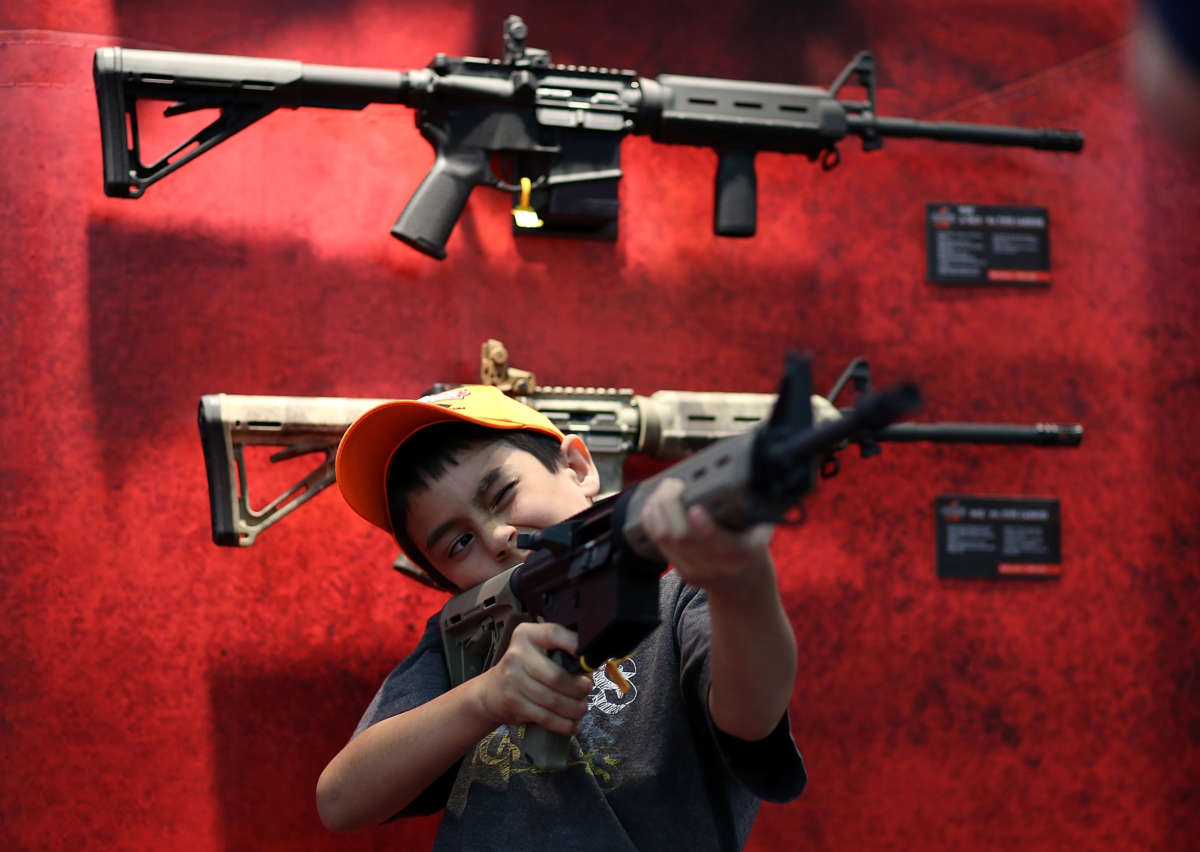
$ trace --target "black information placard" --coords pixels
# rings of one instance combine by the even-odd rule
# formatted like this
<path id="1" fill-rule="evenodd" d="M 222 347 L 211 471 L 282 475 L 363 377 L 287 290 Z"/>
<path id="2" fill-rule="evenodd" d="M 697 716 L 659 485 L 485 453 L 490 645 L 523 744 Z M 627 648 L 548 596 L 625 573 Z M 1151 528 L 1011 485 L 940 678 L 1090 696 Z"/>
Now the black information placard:
<path id="1" fill-rule="evenodd" d="M 995 579 L 1005 577 L 1058 577 L 1061 572 L 1061 542 L 1059 501 L 1053 498 L 985 497 L 948 495 L 937 497 L 934 502 L 937 575 L 943 577 Z"/>
<path id="2" fill-rule="evenodd" d="M 1049 223 L 1047 209 L 1039 207 L 974 205 L 943 203 L 926 204 L 927 268 L 928 281 L 935 284 L 1040 287 L 1049 286 Z"/>

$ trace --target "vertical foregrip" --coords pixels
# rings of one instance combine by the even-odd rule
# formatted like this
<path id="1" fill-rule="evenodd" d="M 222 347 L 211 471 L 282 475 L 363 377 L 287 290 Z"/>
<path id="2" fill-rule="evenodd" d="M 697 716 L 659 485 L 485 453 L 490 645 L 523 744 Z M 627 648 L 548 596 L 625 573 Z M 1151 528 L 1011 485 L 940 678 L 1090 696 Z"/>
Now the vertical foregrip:
<path id="1" fill-rule="evenodd" d="M 757 182 L 754 161 L 755 151 L 749 147 L 718 150 L 718 165 L 715 183 L 714 218 L 714 233 L 721 236 L 753 236 L 756 231 Z"/>

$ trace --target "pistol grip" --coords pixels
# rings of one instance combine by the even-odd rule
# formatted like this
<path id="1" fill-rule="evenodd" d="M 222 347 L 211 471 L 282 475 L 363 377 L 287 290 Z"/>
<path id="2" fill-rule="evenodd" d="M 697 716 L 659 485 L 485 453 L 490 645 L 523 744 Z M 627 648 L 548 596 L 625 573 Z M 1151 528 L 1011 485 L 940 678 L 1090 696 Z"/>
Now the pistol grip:
<path id="1" fill-rule="evenodd" d="M 523 753 L 535 766 L 541 769 L 557 770 L 565 768 L 570 755 L 571 737 L 555 734 L 535 725 L 527 725 L 523 745 Z M 570 672 L 580 672 L 579 661 L 562 651 L 555 650 L 548 656 Z"/>
<path id="2" fill-rule="evenodd" d="M 446 257 L 445 243 L 459 218 L 474 187 L 488 178 L 488 161 L 484 151 L 470 149 L 447 155 L 444 150 L 438 149 L 434 164 L 413 195 L 391 230 L 393 236 L 421 252 L 441 261 Z"/>
<path id="3" fill-rule="evenodd" d="M 552 733 L 538 726 L 527 725 L 523 743 L 523 752 L 533 764 L 540 769 L 556 770 L 565 768 L 570 754 L 570 737 Z"/>

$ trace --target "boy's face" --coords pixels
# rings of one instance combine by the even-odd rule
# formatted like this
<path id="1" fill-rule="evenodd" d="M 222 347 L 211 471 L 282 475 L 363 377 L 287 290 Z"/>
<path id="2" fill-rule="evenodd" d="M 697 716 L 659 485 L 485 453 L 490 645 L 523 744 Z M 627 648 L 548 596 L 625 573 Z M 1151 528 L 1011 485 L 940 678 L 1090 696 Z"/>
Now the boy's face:
<path id="1" fill-rule="evenodd" d="M 562 450 L 564 466 L 552 474 L 535 456 L 501 441 L 480 445 L 459 453 L 454 464 L 428 488 L 409 494 L 406 531 L 438 571 L 461 589 L 469 588 L 523 561 L 528 551 L 516 550 L 517 533 L 537 531 L 564 520 L 589 506 L 599 487 L 599 475 L 580 439 L 574 435 L 564 439 Z"/>

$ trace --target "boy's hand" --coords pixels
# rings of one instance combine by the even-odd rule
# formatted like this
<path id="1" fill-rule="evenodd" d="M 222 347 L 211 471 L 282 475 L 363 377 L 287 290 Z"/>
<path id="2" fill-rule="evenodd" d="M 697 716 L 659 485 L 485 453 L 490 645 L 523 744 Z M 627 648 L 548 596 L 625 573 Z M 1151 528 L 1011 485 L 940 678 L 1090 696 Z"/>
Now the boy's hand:
<path id="1" fill-rule="evenodd" d="M 561 625 L 552 623 L 522 623 L 516 627 L 508 647 L 498 663 L 480 676 L 483 680 L 482 699 L 484 712 L 498 724 L 535 724 L 557 734 L 572 735 L 578 732 L 580 722 L 588 707 L 586 699 L 594 684 L 590 675 L 570 673 L 548 656 L 549 652 L 559 650 L 572 654 L 576 652 L 578 638 L 576 633 Z"/>
<path id="2" fill-rule="evenodd" d="M 780 597 L 768 544 L 775 528 L 769 524 L 757 525 L 737 534 L 721 528 L 701 506 L 685 508 L 681 500 L 685 487 L 679 479 L 666 479 L 647 497 L 639 516 L 645 532 L 686 583 L 706 589 L 711 628 L 710 661 L 711 678 L 707 701 L 712 721 L 721 731 L 744 740 L 757 741 L 769 735 L 779 724 L 791 696 L 797 660 L 796 640 Z"/>
<path id="3" fill-rule="evenodd" d="M 654 490 L 643 505 L 640 516 L 644 531 L 660 551 L 672 564 L 685 582 L 712 592 L 737 594 L 738 590 L 760 578 L 773 580 L 773 567 L 768 548 L 774 529 L 772 524 L 760 524 L 737 534 L 720 527 L 702 506 L 684 507 L 681 497 L 686 487 L 680 479 L 667 478 Z"/>

